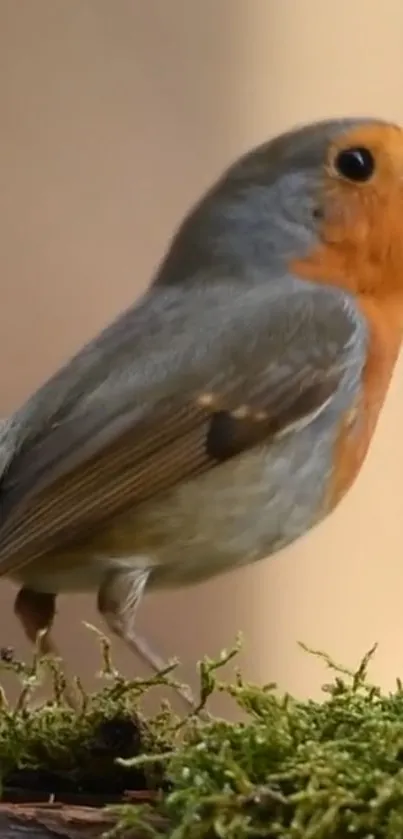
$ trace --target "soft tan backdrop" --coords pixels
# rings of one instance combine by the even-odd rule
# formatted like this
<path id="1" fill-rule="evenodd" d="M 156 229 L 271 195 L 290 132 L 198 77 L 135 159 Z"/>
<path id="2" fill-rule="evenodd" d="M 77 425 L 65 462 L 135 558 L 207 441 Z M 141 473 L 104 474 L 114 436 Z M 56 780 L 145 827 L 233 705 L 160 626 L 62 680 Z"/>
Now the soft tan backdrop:
<path id="1" fill-rule="evenodd" d="M 0 274 L 1 278 L 0 353 L 1 410 L 9 411 L 81 344 L 135 297 L 147 282 L 176 223 L 192 201 L 230 159 L 261 139 L 298 121 L 347 113 L 373 113 L 403 121 L 403 56 L 401 45 L 403 6 L 398 0 L 340 0 L 336 5 L 312 0 L 125 0 L 0 0 Z M 387 686 L 403 668 L 402 555 L 403 366 L 398 372 L 368 462 L 354 490 L 332 519 L 277 559 L 192 590 L 149 599 L 142 608 L 138 623 L 167 655 L 178 654 L 185 664 L 184 675 L 192 679 L 194 659 L 231 643 L 238 629 L 245 631 L 244 670 L 252 679 L 277 679 L 282 687 L 304 694 L 318 692 L 324 669 L 297 649 L 297 639 L 324 648 L 347 664 L 353 664 L 376 639 L 381 646 L 372 671 Z M 62 598 L 56 635 L 68 660 L 89 681 L 96 666 L 94 638 L 81 626 L 81 619 L 96 621 L 92 598 Z M 3 581 L 0 587 L 0 644 L 14 644 L 25 654 L 26 648 L 12 613 L 12 588 Z M 128 672 L 137 664 L 119 649 L 117 659 Z"/>

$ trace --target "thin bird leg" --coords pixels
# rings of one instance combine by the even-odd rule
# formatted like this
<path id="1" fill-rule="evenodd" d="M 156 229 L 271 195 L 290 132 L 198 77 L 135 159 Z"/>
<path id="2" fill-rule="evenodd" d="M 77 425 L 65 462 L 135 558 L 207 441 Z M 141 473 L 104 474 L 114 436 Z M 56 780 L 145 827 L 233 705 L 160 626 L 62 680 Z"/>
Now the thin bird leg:
<path id="1" fill-rule="evenodd" d="M 147 569 L 132 571 L 119 571 L 110 573 L 105 580 L 98 593 L 98 608 L 108 627 L 115 634 L 149 667 L 156 673 L 163 670 L 167 667 L 167 663 L 153 650 L 145 639 L 138 635 L 134 628 L 134 623 L 137 609 L 145 588 L 150 573 Z M 174 688 L 182 701 L 193 711 L 198 706 L 190 689 L 184 686 Z"/>
<path id="2" fill-rule="evenodd" d="M 56 594 L 39 592 L 23 587 L 18 593 L 15 601 L 14 610 L 22 625 L 26 635 L 32 644 L 37 644 L 40 655 L 61 658 L 51 635 L 51 630 L 55 615 Z M 66 680 L 64 693 L 66 701 L 74 710 L 79 711 L 80 707 L 77 694 L 65 676 Z"/>

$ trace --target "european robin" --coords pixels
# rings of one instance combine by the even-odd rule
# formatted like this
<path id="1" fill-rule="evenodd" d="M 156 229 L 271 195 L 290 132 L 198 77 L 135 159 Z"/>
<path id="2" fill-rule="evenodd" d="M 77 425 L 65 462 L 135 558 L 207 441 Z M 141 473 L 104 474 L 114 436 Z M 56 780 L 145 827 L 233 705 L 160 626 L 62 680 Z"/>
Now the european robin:
<path id="1" fill-rule="evenodd" d="M 3 473 L 0 500 L 0 573 L 20 583 L 15 609 L 32 641 L 42 629 L 50 630 L 58 592 L 97 590 L 99 609 L 109 628 L 157 668 L 161 662 L 134 630 L 135 611 L 145 591 L 191 584 L 271 555 L 317 524 L 334 509 L 355 479 L 366 456 L 400 348 L 403 332 L 403 131 L 398 126 L 373 119 L 341 119 L 303 126 L 261 145 L 232 165 L 185 218 L 145 295 L 89 343 L 2 425 Z M 41 640 L 44 651 L 54 649 L 48 631 Z"/>

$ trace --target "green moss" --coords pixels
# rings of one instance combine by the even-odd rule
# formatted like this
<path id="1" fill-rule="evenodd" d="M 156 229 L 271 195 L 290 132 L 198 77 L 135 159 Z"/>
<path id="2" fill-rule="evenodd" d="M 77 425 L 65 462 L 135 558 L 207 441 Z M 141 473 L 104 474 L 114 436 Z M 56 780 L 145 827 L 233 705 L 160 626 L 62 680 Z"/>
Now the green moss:
<path id="1" fill-rule="evenodd" d="M 374 650 L 367 655 L 355 673 L 336 666 L 327 656 L 316 652 L 334 672 L 333 683 L 324 687 L 324 702 L 304 702 L 278 694 L 273 685 L 257 686 L 244 683 L 239 673 L 232 685 L 218 681 L 220 667 L 237 654 L 237 647 L 215 661 L 205 659 L 200 665 L 201 703 L 203 707 L 212 691 L 227 691 L 246 714 L 244 722 L 235 723 L 194 715 L 181 722 L 167 709 L 146 724 L 138 709 L 144 691 L 155 683 L 125 682 L 106 665 L 109 684 L 96 696 L 85 698 L 82 716 L 78 720 L 58 702 L 28 714 L 22 706 L 15 711 L 2 707 L 0 730 L 0 762 L 3 774 L 25 766 L 63 768 L 63 772 L 77 773 L 77 758 L 82 763 L 100 723 L 120 717 L 136 721 L 137 731 L 142 731 L 140 744 L 116 760 L 116 748 L 109 751 L 110 764 L 127 774 L 124 786 L 131 788 L 136 771 L 138 788 L 141 784 L 158 791 L 152 805 L 122 804 L 113 808 L 118 818 L 117 830 L 139 827 L 149 835 L 169 836 L 173 839 L 245 839 L 251 837 L 290 839 L 344 839 L 349 835 L 367 839 L 400 839 L 403 835 L 403 689 L 399 681 L 394 692 L 386 695 L 367 681 L 367 667 Z M 173 673 L 165 673 L 158 680 L 170 683 Z"/>
<path id="2" fill-rule="evenodd" d="M 102 670 L 99 674 L 106 684 L 94 695 L 86 695 L 77 679 L 76 686 L 81 699 L 81 713 L 77 714 L 67 706 L 63 699 L 64 679 L 60 664 L 36 656 L 29 665 L 19 662 L 10 650 L 0 649 L 0 669 L 13 672 L 21 684 L 20 695 L 15 707 L 9 707 L 4 693 L 0 691 L 0 781 L 3 797 L 23 795 L 70 797 L 81 796 L 89 802 L 99 796 L 101 801 L 121 800 L 124 790 L 129 788 L 137 790 L 152 789 L 161 784 L 161 770 L 157 762 L 151 766 L 134 766 L 128 769 L 116 763 L 118 757 L 128 758 L 146 753 L 156 754 L 166 749 L 169 742 L 164 739 L 165 713 L 158 715 L 149 725 L 141 712 L 140 701 L 143 694 L 157 684 L 170 684 L 169 672 L 151 680 L 125 680 L 114 671 L 110 660 L 108 640 L 101 635 L 102 655 Z M 31 700 L 36 688 L 49 672 L 53 682 L 53 695 L 52 700 L 37 707 L 32 707 Z"/>

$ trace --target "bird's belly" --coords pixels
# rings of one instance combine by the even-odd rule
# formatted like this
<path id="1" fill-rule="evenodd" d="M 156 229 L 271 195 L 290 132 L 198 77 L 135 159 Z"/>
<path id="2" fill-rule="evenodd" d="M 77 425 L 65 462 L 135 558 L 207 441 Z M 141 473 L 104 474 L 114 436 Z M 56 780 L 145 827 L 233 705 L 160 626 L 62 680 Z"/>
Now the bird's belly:
<path id="1" fill-rule="evenodd" d="M 115 563 L 147 564 L 153 568 L 149 584 L 154 588 L 187 585 L 268 556 L 296 539 L 325 515 L 325 497 L 332 469 L 332 452 L 337 429 L 323 421 L 262 448 L 258 448 L 172 490 L 169 494 L 121 517 L 95 536 L 93 547 L 99 558 L 115 557 Z"/>
<path id="2" fill-rule="evenodd" d="M 83 548 L 64 548 L 64 549 L 39 558 L 28 564 L 10 576 L 16 583 L 40 592 L 52 593 L 65 592 L 91 592 L 99 588 L 110 568 L 110 559 Z M 132 568 L 132 562 L 123 559 L 123 564 Z M 117 564 L 119 560 L 113 558 L 113 562 Z"/>
<path id="3" fill-rule="evenodd" d="M 99 529 L 85 540 L 34 561 L 22 569 L 18 582 L 43 591 L 83 591 L 99 588 L 107 573 L 113 570 L 151 569 L 149 588 L 161 588 L 188 585 L 269 556 L 296 539 L 323 518 L 327 511 L 327 493 L 333 470 L 333 460 L 340 413 L 335 410 L 336 423 L 326 412 L 309 426 L 227 462 L 188 482 L 175 487 L 167 494 L 121 515 Z"/>

